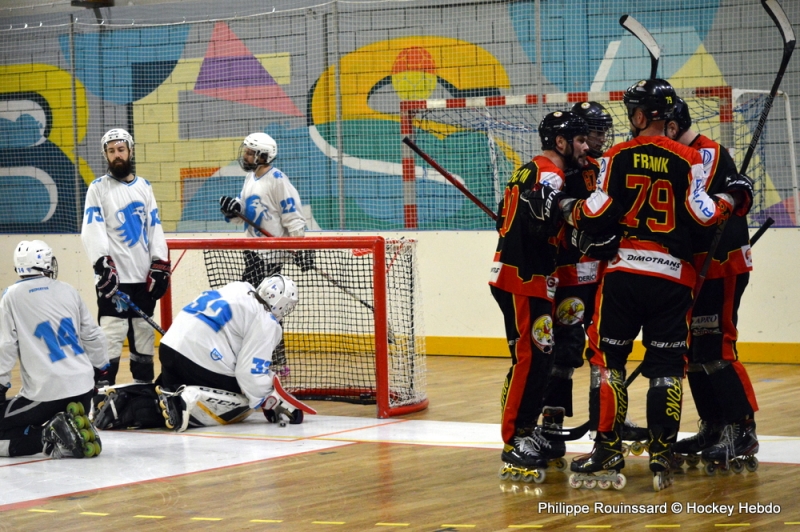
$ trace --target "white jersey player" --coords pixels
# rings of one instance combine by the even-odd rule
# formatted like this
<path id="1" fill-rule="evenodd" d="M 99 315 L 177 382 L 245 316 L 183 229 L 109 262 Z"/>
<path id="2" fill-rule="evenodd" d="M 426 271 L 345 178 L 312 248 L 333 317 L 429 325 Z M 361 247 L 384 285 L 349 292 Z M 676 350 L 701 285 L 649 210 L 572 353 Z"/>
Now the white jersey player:
<path id="1" fill-rule="evenodd" d="M 166 291 L 169 285 L 170 267 L 166 242 L 152 188 L 149 182 L 134 173 L 133 138 L 124 129 L 112 129 L 104 135 L 101 142 L 108 167 L 108 173 L 93 181 L 87 191 L 81 237 L 87 254 L 94 267 L 98 297 L 100 323 L 109 341 L 109 354 L 112 366 L 109 377 L 112 385 L 116 379 L 123 342 L 132 328 L 131 357 L 131 371 L 136 382 L 153 382 L 154 331 L 144 320 L 119 304 L 113 296 L 118 289 L 126 293 L 136 305 L 149 315 L 153 314 L 156 302 Z"/>
<path id="2" fill-rule="evenodd" d="M 19 242 L 14 254 L 15 269 L 21 280 L 7 288 L 0 299 L 0 456 L 14 456 L 35 454 L 42 451 L 47 440 L 43 438 L 44 425 L 61 412 L 58 430 L 64 430 L 63 437 L 72 441 L 83 456 L 83 447 L 74 438 L 81 438 L 71 432 L 63 414 L 70 403 L 79 403 L 87 410 L 94 394 L 95 378 L 103 378 L 109 366 L 105 336 L 78 293 L 72 286 L 56 280 L 57 264 L 50 247 L 42 240 Z M 10 373 L 19 358 L 21 387 L 16 397 L 5 400 L 6 391 L 10 386 Z M 52 445 L 49 454 L 54 455 Z"/>
<path id="3" fill-rule="evenodd" d="M 272 137 L 264 133 L 254 133 L 247 136 L 240 147 L 238 161 L 242 169 L 247 172 L 243 186 L 239 196 L 235 198 L 224 196 L 220 198 L 220 207 L 227 221 L 238 223 L 244 222 L 237 214 L 242 215 L 264 230 L 267 234 L 276 237 L 304 237 L 306 221 L 302 211 L 301 201 L 298 193 L 285 174 L 271 164 L 277 155 L 277 145 Z M 259 237 L 264 235 L 248 224 L 245 233 L 250 237 Z"/>
<path id="4" fill-rule="evenodd" d="M 278 376 L 272 370 L 273 352 L 281 341 L 283 332 L 279 320 L 293 310 L 298 301 L 297 289 L 293 281 L 279 274 L 264 280 L 257 289 L 245 282 L 232 282 L 216 290 L 205 291 L 182 309 L 161 341 L 159 350 L 162 372 L 154 388 L 144 388 L 133 385 L 109 391 L 107 400 L 96 416 L 99 428 L 135 428 L 164 425 L 182 432 L 190 427 L 235 423 L 247 417 L 254 409 L 262 408 L 269 421 L 300 423 L 303 419 L 303 412 L 316 413 L 281 388 Z M 154 393 L 163 412 L 154 414 L 140 405 L 153 404 Z"/>

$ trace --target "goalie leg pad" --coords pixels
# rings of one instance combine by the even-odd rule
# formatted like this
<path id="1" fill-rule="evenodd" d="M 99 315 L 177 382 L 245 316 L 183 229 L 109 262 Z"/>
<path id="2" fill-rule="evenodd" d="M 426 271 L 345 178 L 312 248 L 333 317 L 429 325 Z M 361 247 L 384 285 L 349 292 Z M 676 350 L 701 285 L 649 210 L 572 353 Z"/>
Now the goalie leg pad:
<path id="1" fill-rule="evenodd" d="M 176 427 L 177 432 L 182 432 L 191 427 L 198 427 L 224 425 L 241 422 L 254 412 L 249 405 L 249 401 L 244 395 L 224 390 L 198 386 L 185 386 L 179 394 L 185 404 L 180 427 Z"/>

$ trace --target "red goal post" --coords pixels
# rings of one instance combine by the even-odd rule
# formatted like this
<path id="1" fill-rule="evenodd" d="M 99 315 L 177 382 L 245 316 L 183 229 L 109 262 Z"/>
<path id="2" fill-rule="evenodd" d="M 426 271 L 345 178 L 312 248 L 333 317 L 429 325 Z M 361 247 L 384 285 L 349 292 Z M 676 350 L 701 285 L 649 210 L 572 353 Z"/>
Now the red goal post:
<path id="1" fill-rule="evenodd" d="M 400 102 L 400 140 L 408 137 L 458 179 L 472 183 L 472 192 L 488 205 L 497 205 L 502 193 L 502 188 L 512 171 L 541 151 L 537 125 L 546 114 L 559 110 L 569 110 L 575 102 L 596 101 L 604 105 L 614 119 L 615 143 L 625 140 L 629 133 L 628 120 L 623 101 L 624 90 L 599 92 L 580 92 L 533 95 L 496 96 L 406 101 Z M 734 140 L 734 114 L 733 89 L 727 85 L 676 89 L 677 94 L 686 100 L 692 109 L 694 126 L 699 132 L 707 135 L 732 150 L 736 148 Z M 438 172 L 432 171 L 414 157 L 414 152 L 406 144 L 402 144 L 401 151 L 402 161 L 405 228 L 417 229 L 416 181 L 424 175 L 437 177 Z M 445 143 L 452 136 L 464 137 L 470 134 L 484 139 L 484 144 L 460 142 L 461 154 L 453 156 L 459 160 L 460 172 L 453 171 L 442 159 L 451 149 Z M 465 161 L 476 159 L 474 171 L 470 169 Z"/>
<path id="2" fill-rule="evenodd" d="M 254 260 L 265 267 L 259 279 L 277 268 L 297 283 L 299 295 L 298 307 L 283 320 L 286 363 L 276 362 L 276 370 L 288 368 L 281 384 L 298 397 L 307 400 L 333 400 L 377 405 L 377 416 L 383 418 L 419 411 L 427 407 L 425 358 L 415 240 L 386 240 L 379 236 L 338 237 L 215 239 L 167 239 L 173 270 L 170 289 L 160 302 L 162 328 L 167 330 L 177 312 L 203 292 L 245 278 Z M 298 253 L 314 253 L 314 267 L 303 268 L 293 260 Z"/>

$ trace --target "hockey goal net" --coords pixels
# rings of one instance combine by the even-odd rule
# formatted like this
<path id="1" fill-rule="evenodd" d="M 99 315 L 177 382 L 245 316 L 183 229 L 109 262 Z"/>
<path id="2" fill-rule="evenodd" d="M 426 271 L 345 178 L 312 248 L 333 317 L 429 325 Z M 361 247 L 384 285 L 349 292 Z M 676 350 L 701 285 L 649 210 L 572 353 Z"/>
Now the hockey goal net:
<path id="1" fill-rule="evenodd" d="M 507 180 L 514 170 L 541 152 L 538 124 L 545 115 L 553 111 L 568 110 L 577 102 L 596 101 L 606 107 L 614 122 L 614 144 L 630 139 L 629 123 L 623 100 L 624 91 L 612 91 L 422 100 L 401 102 L 401 138 L 406 136 L 464 184 L 470 192 L 485 204 L 496 208 Z M 764 104 L 765 91 L 743 91 L 724 86 L 675 89 L 678 95 L 686 100 L 691 110 L 694 130 L 716 140 L 729 149 L 738 165 L 743 159 Z M 756 199 L 750 219 L 758 224 L 770 213 L 769 209 L 784 198 L 796 195 L 797 181 L 790 113 L 787 109 L 773 109 L 748 170 L 756 183 Z M 414 157 L 410 148 L 403 144 L 403 179 L 409 188 L 419 178 L 436 179 L 439 174 Z M 475 206 L 473 211 L 475 228 L 490 228 L 494 223 Z M 407 223 L 414 224 L 415 205 L 406 205 Z M 776 221 L 782 225 L 792 225 L 793 221 L 776 213 Z M 409 192 L 406 198 L 415 198 Z"/>
<path id="2" fill-rule="evenodd" d="M 264 275 L 276 270 L 294 280 L 298 286 L 299 302 L 295 310 L 283 319 L 285 352 L 273 355 L 275 370 L 285 375 L 281 380 L 284 387 L 301 399 L 342 401 L 376 405 L 380 419 L 426 409 L 426 363 L 415 240 L 387 240 L 377 237 L 329 237 L 237 239 L 169 239 L 170 258 L 174 267 L 170 289 L 161 302 L 162 328 L 167 329 L 178 312 L 202 292 L 245 279 L 257 284 Z M 298 253 L 306 254 L 313 251 L 313 267 L 300 268 L 294 259 Z M 254 260 L 264 267 L 256 280 L 251 278 Z"/>

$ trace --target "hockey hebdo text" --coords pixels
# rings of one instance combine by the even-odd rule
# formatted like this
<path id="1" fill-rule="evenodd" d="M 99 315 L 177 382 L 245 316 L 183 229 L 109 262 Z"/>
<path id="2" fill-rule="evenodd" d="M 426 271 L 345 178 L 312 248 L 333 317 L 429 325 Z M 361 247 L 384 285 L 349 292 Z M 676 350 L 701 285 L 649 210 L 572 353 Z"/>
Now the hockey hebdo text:
<path id="1" fill-rule="evenodd" d="M 569 517 L 592 514 L 607 514 L 611 515 L 622 514 L 686 514 L 731 516 L 735 514 L 780 514 L 781 506 L 773 503 L 764 504 L 739 502 L 731 504 L 680 502 L 653 504 L 611 504 L 600 502 L 596 502 L 592 504 L 577 504 L 538 502 L 538 513 L 559 514 Z"/>

